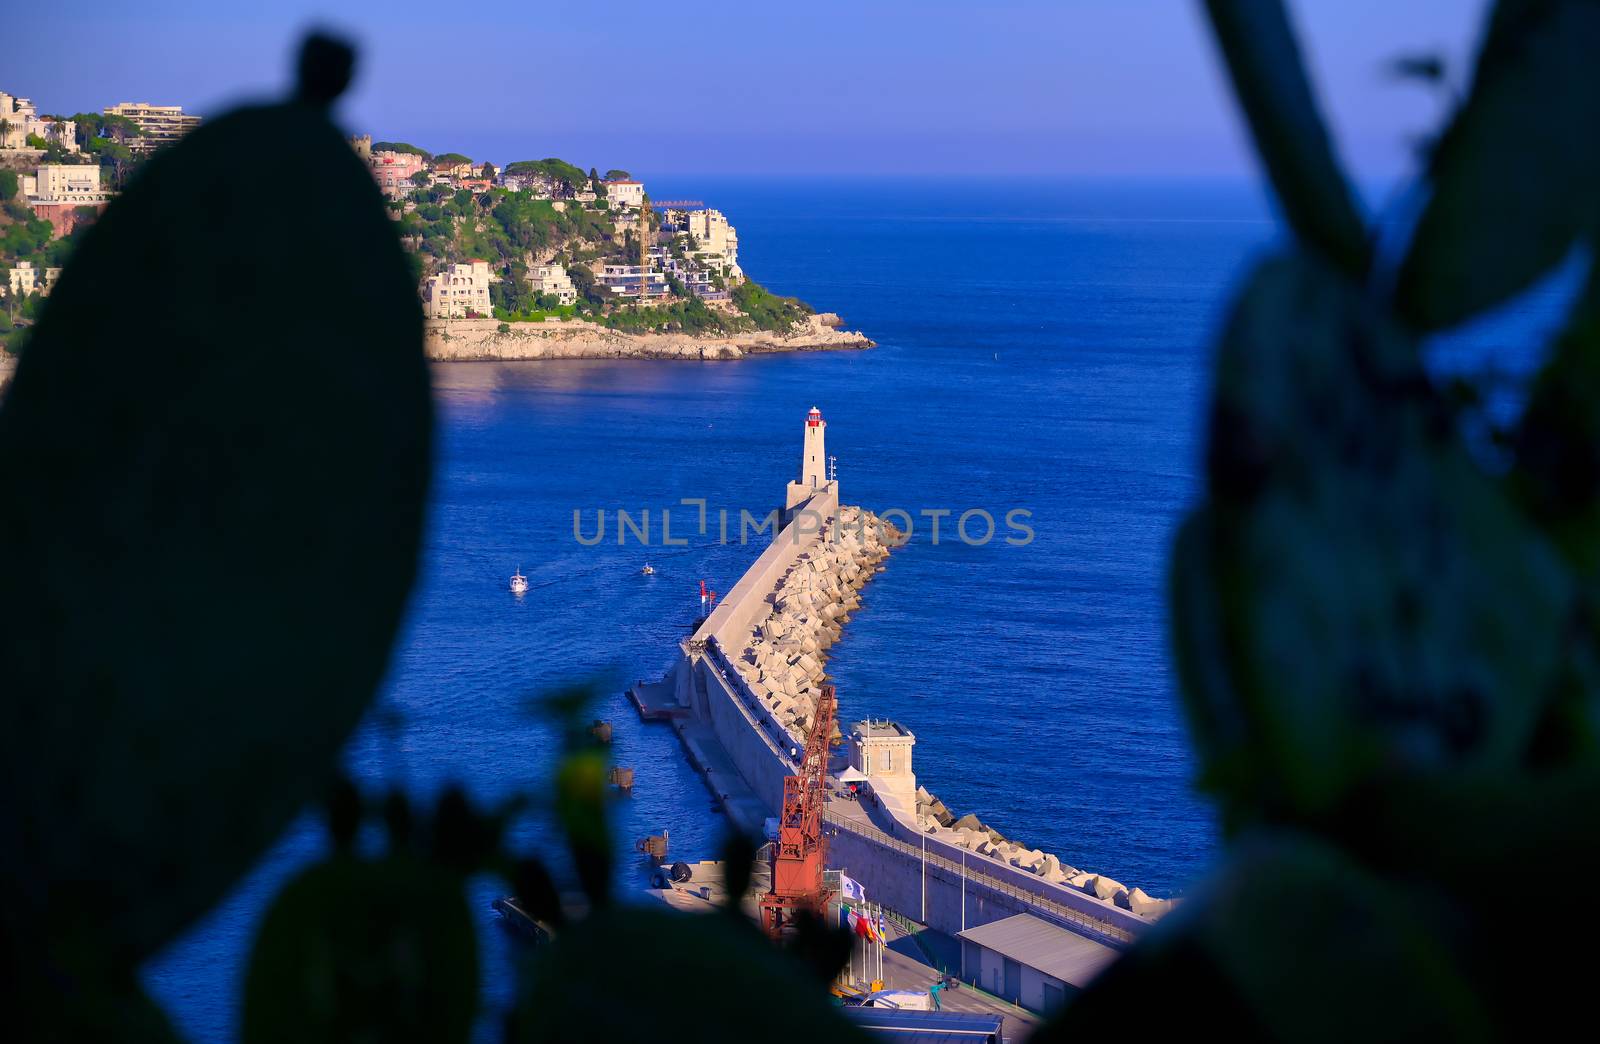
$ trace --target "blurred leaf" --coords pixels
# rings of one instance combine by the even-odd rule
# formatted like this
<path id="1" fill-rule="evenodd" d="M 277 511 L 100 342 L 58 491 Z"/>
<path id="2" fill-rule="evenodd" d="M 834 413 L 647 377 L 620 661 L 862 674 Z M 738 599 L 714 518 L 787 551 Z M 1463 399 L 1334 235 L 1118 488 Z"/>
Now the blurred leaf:
<path id="1" fill-rule="evenodd" d="M 529 916 L 559 930 L 565 922 L 565 913 L 553 877 L 543 862 L 533 858 L 524 858 L 515 862 L 513 882 L 516 896 Z"/>
<path id="2" fill-rule="evenodd" d="M 1371 260 L 1367 233 L 1306 76 L 1289 18 L 1279 0 L 1206 0 L 1211 25 L 1260 154 L 1289 225 L 1308 247 L 1320 252 L 1347 275 L 1360 281 Z"/>
<path id="3" fill-rule="evenodd" d="M 308 870 L 284 889 L 267 914 L 253 950 L 245 984 L 242 1039 L 246 1042 L 316 1041 L 341 1042 L 405 1040 L 466 1041 L 470 1035 L 478 1003 L 476 939 L 459 875 L 406 855 L 368 861 L 341 855 Z"/>
<path id="4" fill-rule="evenodd" d="M 8 956 L 0 967 L 0 1001 L 5 1004 L 7 1039 L 22 1041 L 99 1041 L 114 1040 L 131 1044 L 176 1044 L 180 1039 L 162 1010 L 147 996 L 134 976 L 123 968 L 106 971 L 103 978 L 96 970 L 75 969 L 71 971 L 50 964 L 47 944 L 38 943 L 28 947 L 15 945 L 23 940 L 8 940 Z"/>
<path id="5" fill-rule="evenodd" d="M 744 897 L 750 888 L 754 865 L 758 852 L 756 844 L 740 830 L 731 826 L 724 840 L 721 857 L 724 868 L 728 911 L 743 916 L 741 905 Z"/>
<path id="6" fill-rule="evenodd" d="M 571 752 L 562 761 L 556 773 L 556 811 L 566 835 L 580 882 L 593 907 L 602 907 L 609 901 L 614 843 L 608 827 L 605 806 L 607 796 L 606 761 L 604 754 L 596 748 Z"/>
<path id="7" fill-rule="evenodd" d="M 662 908 L 613 907 L 563 931 L 530 962 L 506 1040 L 518 1042 L 593 1041 L 787 1042 L 854 1041 L 865 1038 L 834 1009 L 827 991 L 796 959 L 774 948 L 748 921 L 723 916 L 682 914 Z"/>
<path id="8" fill-rule="evenodd" d="M 1200 508 L 1182 523 L 1172 552 L 1168 596 L 1174 662 L 1187 719 L 1200 764 L 1198 786 L 1222 799 L 1224 833 L 1231 831 L 1235 803 L 1267 781 L 1251 775 L 1265 768 L 1250 750 L 1251 734 L 1243 715 L 1245 706 L 1233 686 L 1222 627 L 1227 610 L 1219 601 L 1220 587 L 1211 571 L 1214 523 L 1209 511 Z"/>
<path id="9" fill-rule="evenodd" d="M 1429 53 L 1399 55 L 1388 64 L 1389 73 L 1397 78 L 1418 80 L 1431 84 L 1441 84 L 1445 77 L 1445 64 L 1441 55 Z"/>
<path id="10" fill-rule="evenodd" d="M 1579 237 L 1595 229 L 1600 178 L 1600 80 L 1593 67 L 1595 53 L 1600 53 L 1600 6 L 1589 0 L 1500 0 L 1479 58 L 1469 96 L 1439 142 L 1429 173 L 1433 189 L 1398 277 L 1397 306 L 1403 317 L 1417 329 L 1434 330 L 1455 325 L 1525 290 L 1566 256 Z"/>
<path id="11" fill-rule="evenodd" d="M 1192 1026 L 1227 1026 L 1230 1036 L 1251 1040 L 1342 1041 L 1365 1040 L 1485 1040 L 1493 1038 L 1492 1027 L 1465 974 L 1413 897 L 1323 843 L 1303 836 L 1282 835 L 1242 843 L 1217 874 L 1097 981 L 1033 1040 L 1041 1044 L 1098 1037 L 1109 1027 L 1138 1040 Z M 1169 983 L 1173 993 L 1156 992 Z"/>
<path id="12" fill-rule="evenodd" d="M 1578 570 L 1593 581 L 1600 572 L 1600 411 L 1595 406 L 1600 403 L 1600 267 L 1594 268 L 1548 361 L 1536 378 L 1512 442 L 1516 450 L 1516 483 L 1534 518 L 1549 531 L 1557 544 Z"/>
<path id="13" fill-rule="evenodd" d="M 0 549 L 0 839 L 0 885 L 28 930 L 80 937 L 130 960 L 149 954 L 217 901 L 330 780 L 336 757 L 381 677 L 415 568 L 429 471 L 431 407 L 416 289 L 372 178 L 319 107 L 290 104 L 246 109 L 212 120 L 148 161 L 82 240 L 47 303 L 0 411 Z M 271 141 L 271 164 L 239 163 Z"/>
<path id="14" fill-rule="evenodd" d="M 1188 552 L 1209 557 L 1209 564 L 1184 563 L 1202 584 L 1209 573 L 1215 592 L 1174 606 L 1175 613 L 1196 613 L 1208 603 L 1222 607 L 1221 641 L 1206 621 L 1178 620 L 1174 630 L 1215 644 L 1185 653 L 1187 664 L 1227 663 L 1227 683 L 1189 697 L 1203 702 L 1216 692 L 1236 694 L 1249 734 L 1249 770 L 1234 773 L 1247 789 L 1234 800 L 1289 816 L 1318 815 L 1375 775 L 1403 770 L 1512 768 L 1521 762 L 1556 683 L 1563 620 L 1572 609 L 1574 590 L 1553 551 L 1467 457 L 1429 384 L 1403 364 L 1416 353 L 1403 334 L 1370 311 L 1353 289 L 1312 260 L 1290 259 L 1267 263 L 1254 276 L 1228 324 L 1219 361 L 1209 463 L 1213 506 L 1208 545 Z M 1190 716 L 1216 720 L 1219 710 L 1204 705 Z M 1203 766 L 1216 752 L 1201 749 Z"/>

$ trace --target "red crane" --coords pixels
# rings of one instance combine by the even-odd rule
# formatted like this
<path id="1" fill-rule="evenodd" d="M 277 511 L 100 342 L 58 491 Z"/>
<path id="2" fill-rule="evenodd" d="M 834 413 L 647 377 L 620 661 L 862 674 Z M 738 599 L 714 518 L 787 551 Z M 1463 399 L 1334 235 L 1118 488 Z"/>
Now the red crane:
<path id="1" fill-rule="evenodd" d="M 836 705 L 834 685 L 823 684 L 797 773 L 784 779 L 783 807 L 778 822 L 779 837 L 773 847 L 771 889 L 759 900 L 763 926 L 768 933 L 776 936 L 801 908 L 822 914 L 828 897 L 823 881 L 826 844 L 821 830 L 829 742 L 833 727 Z"/>

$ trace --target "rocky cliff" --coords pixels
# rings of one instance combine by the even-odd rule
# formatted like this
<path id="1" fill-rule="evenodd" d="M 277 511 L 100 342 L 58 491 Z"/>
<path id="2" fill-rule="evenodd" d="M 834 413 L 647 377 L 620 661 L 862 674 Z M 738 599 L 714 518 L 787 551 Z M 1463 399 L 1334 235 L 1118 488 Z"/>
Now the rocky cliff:
<path id="1" fill-rule="evenodd" d="M 755 354 L 799 351 L 858 350 L 875 346 L 863 333 L 838 329 L 836 315 L 815 315 L 789 333 L 753 332 L 728 335 L 660 334 L 630 335 L 583 321 L 503 324 L 491 319 L 461 320 L 429 320 L 426 324 L 426 350 L 431 359 L 442 361 L 607 358 L 637 358 L 695 360 L 736 359 Z M 501 325 L 509 326 L 508 332 L 500 332 Z"/>

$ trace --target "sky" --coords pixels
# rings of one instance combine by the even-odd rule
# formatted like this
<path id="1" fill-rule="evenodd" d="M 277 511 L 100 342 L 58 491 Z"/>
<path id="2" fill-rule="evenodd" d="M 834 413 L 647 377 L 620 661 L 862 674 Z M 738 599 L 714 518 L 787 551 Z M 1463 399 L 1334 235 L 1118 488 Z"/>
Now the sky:
<path id="1" fill-rule="evenodd" d="M 89 111 L 120 101 L 147 101 L 215 115 L 234 102 L 282 94 L 296 42 L 307 26 L 333 27 L 360 45 L 358 77 L 337 115 L 349 130 L 498 162 L 558 156 L 586 167 L 623 167 L 637 174 L 1130 176 L 1207 178 L 1247 176 L 1256 170 L 1197 0 L 806 0 L 684 0 L 657 2 L 345 0 L 337 5 L 265 0 L 54 0 L 19 5 L 5 17 L 10 43 L 0 64 L 0 90 L 34 99 L 43 113 Z M 1459 82 L 1468 73 L 1485 5 L 1481 0 L 1289 0 L 1290 10 L 1347 165 L 1358 178 L 1388 179 L 1411 168 L 1414 140 L 1439 122 L 1448 104 L 1439 93 L 1386 76 L 1384 63 L 1400 53 L 1441 53 Z"/>

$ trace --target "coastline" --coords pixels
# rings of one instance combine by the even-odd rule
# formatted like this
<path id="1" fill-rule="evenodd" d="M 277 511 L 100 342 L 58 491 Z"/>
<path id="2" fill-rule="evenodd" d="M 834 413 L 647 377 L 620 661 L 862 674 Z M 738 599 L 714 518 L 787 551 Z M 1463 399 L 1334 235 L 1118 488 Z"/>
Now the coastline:
<path id="1" fill-rule="evenodd" d="M 837 316 L 813 314 L 806 323 L 783 335 L 765 331 L 712 335 L 680 333 L 652 334 L 627 334 L 579 319 L 554 322 L 503 324 L 493 319 L 425 320 L 425 350 L 429 361 L 524 361 L 554 359 L 612 359 L 731 360 L 759 354 L 810 351 L 864 350 L 877 344 L 860 331 L 847 331 L 837 328 Z M 501 325 L 510 325 L 510 332 L 500 332 Z"/>

